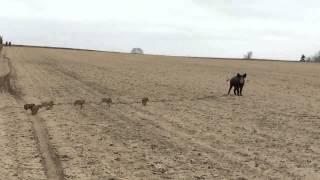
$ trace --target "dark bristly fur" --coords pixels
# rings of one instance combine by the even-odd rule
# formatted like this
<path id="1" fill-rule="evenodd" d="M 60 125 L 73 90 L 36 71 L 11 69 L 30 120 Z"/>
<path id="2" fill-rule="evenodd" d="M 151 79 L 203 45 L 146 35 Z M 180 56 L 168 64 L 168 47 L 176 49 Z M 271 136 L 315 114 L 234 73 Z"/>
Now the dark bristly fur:
<path id="1" fill-rule="evenodd" d="M 149 101 L 148 97 L 144 97 L 141 102 L 142 102 L 143 105 L 146 106 L 148 101 Z"/>
<path id="2" fill-rule="evenodd" d="M 31 109 L 34 105 L 35 107 L 35 104 L 31 103 L 33 104 L 25 104 L 24 107 L 25 110 Z"/>
<path id="3" fill-rule="evenodd" d="M 109 105 L 109 107 L 112 103 L 112 99 L 110 98 L 102 98 L 101 101 L 101 103 L 105 103 Z"/>
<path id="4" fill-rule="evenodd" d="M 75 106 L 79 105 L 80 107 L 80 109 L 82 109 L 84 104 L 85 104 L 85 100 L 77 100 L 74 102 L 74 106 Z"/>
<path id="5" fill-rule="evenodd" d="M 228 96 L 229 95 L 232 88 L 233 86 L 234 88 L 234 95 L 242 96 L 242 90 L 245 83 L 246 73 L 242 75 L 241 76 L 238 72 L 237 76 L 234 76 L 230 81 L 230 87 L 228 92 Z"/>
<path id="6" fill-rule="evenodd" d="M 35 105 L 33 106 L 32 106 L 31 110 L 31 114 L 34 115 L 36 115 L 41 107 L 43 106 L 39 105 Z"/>
<path id="7" fill-rule="evenodd" d="M 41 105 L 29 104 L 25 104 L 24 107 L 25 110 L 29 110 L 30 109 L 31 110 L 31 114 L 34 115 L 36 115 L 41 107 L 43 107 Z"/>

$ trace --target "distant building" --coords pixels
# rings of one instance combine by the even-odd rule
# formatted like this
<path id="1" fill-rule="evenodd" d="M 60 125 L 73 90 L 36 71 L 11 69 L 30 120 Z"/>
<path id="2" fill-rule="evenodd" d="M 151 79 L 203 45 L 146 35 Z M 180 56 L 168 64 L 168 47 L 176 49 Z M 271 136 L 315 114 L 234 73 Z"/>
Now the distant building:
<path id="1" fill-rule="evenodd" d="M 143 54 L 143 50 L 140 48 L 133 48 L 131 51 L 132 54 Z"/>

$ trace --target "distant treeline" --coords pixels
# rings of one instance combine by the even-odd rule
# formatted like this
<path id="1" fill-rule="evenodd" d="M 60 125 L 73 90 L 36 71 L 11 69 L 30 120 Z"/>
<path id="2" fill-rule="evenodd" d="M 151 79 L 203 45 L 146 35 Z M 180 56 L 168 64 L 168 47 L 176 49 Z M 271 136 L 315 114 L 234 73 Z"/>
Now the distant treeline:
<path id="1" fill-rule="evenodd" d="M 308 62 L 316 62 L 320 63 L 320 51 L 317 52 L 317 53 L 312 56 L 309 57 L 305 60 Z"/>
<path id="2" fill-rule="evenodd" d="M 186 58 L 195 58 L 204 59 L 231 60 L 246 60 L 265 61 L 283 61 L 285 60 L 267 59 L 261 59 L 253 58 L 253 53 L 254 52 L 250 51 L 246 53 L 243 58 L 233 58 L 213 57 L 202 57 L 184 56 L 180 56 L 160 55 L 155 55 L 158 56 L 179 57 Z M 76 48 L 56 47 L 42 46 L 22 45 L 17 45 L 17 44 L 13 46 L 21 47 L 25 47 L 44 48 L 60 49 L 73 50 L 91 51 L 100 52 L 104 52 L 115 53 L 126 54 L 128 53 L 120 52 L 105 51 L 99 50 L 82 49 Z M 318 51 L 315 55 L 311 56 L 304 60 L 302 61 L 309 62 L 316 62 L 320 63 L 320 51 Z M 11 41 L 6 41 L 4 44 L 3 38 L 4 37 L 0 36 L 0 50 L 1 50 L 3 45 L 6 46 L 10 46 L 12 45 Z M 139 48 L 135 48 L 131 51 L 131 53 L 140 54 L 144 54 L 142 49 Z M 286 60 L 286 62 L 296 62 L 298 61 L 290 60 Z M 145 54 L 148 55 L 154 55 L 152 54 Z M 137 53 L 137 49 L 140 51 L 138 52 Z"/>
<path id="3" fill-rule="evenodd" d="M 2 49 L 3 39 L 1 35 L 0 38 L 0 52 Z"/>
<path id="4" fill-rule="evenodd" d="M 5 41 L 7 42 L 3 43 L 3 38 L 4 37 L 0 36 L 0 50 L 1 50 L 3 45 L 7 46 L 11 46 L 12 45 L 11 41 Z"/>

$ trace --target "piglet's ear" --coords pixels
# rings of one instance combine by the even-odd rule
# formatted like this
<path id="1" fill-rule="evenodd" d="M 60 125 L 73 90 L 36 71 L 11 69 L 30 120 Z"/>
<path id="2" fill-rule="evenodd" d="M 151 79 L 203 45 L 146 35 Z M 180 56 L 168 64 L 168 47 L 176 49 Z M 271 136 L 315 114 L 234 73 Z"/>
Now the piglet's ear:
<path id="1" fill-rule="evenodd" d="M 245 78 L 246 78 L 247 74 L 246 73 L 242 76 Z"/>
<path id="2" fill-rule="evenodd" d="M 237 77 L 241 77 L 242 76 L 238 73 L 237 72 Z"/>

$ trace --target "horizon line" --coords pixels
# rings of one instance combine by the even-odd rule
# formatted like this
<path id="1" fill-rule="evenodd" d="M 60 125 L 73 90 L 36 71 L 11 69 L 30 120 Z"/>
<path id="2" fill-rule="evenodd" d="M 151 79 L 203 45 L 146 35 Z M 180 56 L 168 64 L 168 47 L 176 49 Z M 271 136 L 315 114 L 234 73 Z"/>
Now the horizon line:
<path id="1" fill-rule="evenodd" d="M 114 51 L 102 50 L 93 49 L 75 48 L 69 47 L 51 46 L 37 45 L 17 44 L 13 44 L 10 46 L 20 47 L 39 48 L 57 49 L 68 50 L 88 51 L 97 52 L 115 53 L 126 54 L 142 55 L 159 56 L 172 57 L 191 58 L 203 59 L 230 60 L 238 60 L 257 61 L 262 61 L 289 62 L 301 62 L 298 60 L 294 60 L 286 59 L 288 60 L 280 59 L 269 59 L 253 58 L 249 59 L 239 58 L 221 57 L 217 57 L 197 56 L 190 56 L 176 55 L 172 55 L 154 54 L 150 54 L 146 53 L 140 54 L 136 54 L 129 52 Z"/>

